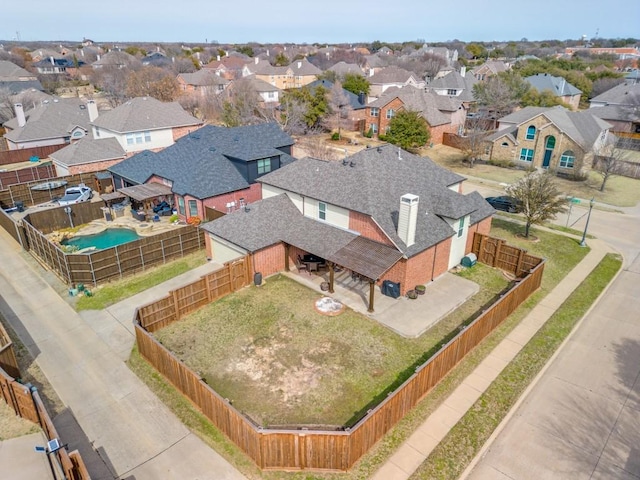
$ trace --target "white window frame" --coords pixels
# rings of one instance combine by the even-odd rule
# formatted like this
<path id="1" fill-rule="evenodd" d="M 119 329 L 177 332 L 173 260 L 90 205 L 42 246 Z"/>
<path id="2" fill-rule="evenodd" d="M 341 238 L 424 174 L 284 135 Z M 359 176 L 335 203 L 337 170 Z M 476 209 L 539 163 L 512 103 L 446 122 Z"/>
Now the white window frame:
<path id="1" fill-rule="evenodd" d="M 324 202 L 318 202 L 318 219 L 324 221 L 326 221 L 327 208 L 327 204 Z"/>

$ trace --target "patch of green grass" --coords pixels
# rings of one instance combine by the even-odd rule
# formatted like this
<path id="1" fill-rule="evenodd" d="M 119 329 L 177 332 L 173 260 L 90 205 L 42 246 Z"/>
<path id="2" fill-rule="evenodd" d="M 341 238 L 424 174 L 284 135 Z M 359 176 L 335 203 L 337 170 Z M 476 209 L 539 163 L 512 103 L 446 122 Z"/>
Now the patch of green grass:
<path id="1" fill-rule="evenodd" d="M 77 311 L 86 310 L 100 310 L 152 287 L 160 284 L 165 281 L 206 263 L 205 251 L 199 251 L 189 255 L 126 278 L 103 285 L 91 290 L 93 296 L 83 296 L 78 298 L 75 307 Z"/>
<path id="2" fill-rule="evenodd" d="M 422 465 L 410 478 L 415 480 L 422 479 L 450 479 L 458 477 L 475 456 L 530 383 L 539 372 L 582 317 L 619 270 L 623 262 L 618 255 L 608 254 L 592 272 L 569 297 L 489 387 L 473 406 L 453 428 Z"/>

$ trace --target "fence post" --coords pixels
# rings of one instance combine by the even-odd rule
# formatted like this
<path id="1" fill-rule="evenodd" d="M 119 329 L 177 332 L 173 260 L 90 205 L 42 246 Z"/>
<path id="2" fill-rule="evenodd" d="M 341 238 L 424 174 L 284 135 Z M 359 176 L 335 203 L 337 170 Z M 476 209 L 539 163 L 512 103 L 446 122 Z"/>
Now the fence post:
<path id="1" fill-rule="evenodd" d="M 486 256 L 484 250 L 484 249 L 486 245 L 486 241 L 487 237 L 485 235 L 478 233 L 479 237 L 480 235 L 480 240 L 478 250 L 478 260 L 482 263 L 486 263 Z"/>
<path id="2" fill-rule="evenodd" d="M 522 268 L 522 264 L 524 259 L 525 251 L 521 248 L 519 251 L 517 263 L 516 268 L 514 274 L 517 277 L 521 276 L 518 274 L 521 272 Z"/>
<path id="3" fill-rule="evenodd" d="M 177 293 L 177 289 L 172 291 L 172 296 L 176 318 L 177 322 L 180 318 L 180 311 Z"/>
<path id="4" fill-rule="evenodd" d="M 494 258 L 493 265 L 491 266 L 495 267 L 498 262 L 498 259 L 501 252 L 502 246 L 504 242 L 504 240 L 499 239 L 497 242 L 496 246 L 496 250 Z"/>

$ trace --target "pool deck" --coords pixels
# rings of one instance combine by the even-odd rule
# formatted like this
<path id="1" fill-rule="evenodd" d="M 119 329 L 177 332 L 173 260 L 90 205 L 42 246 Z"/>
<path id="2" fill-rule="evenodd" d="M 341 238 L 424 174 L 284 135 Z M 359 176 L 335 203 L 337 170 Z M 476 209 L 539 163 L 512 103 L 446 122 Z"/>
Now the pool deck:
<path id="1" fill-rule="evenodd" d="M 159 217 L 159 221 L 148 221 L 142 222 L 132 217 L 131 212 L 126 212 L 120 217 L 114 218 L 111 222 L 104 219 L 97 219 L 90 222 L 72 235 L 74 236 L 92 235 L 102 232 L 108 228 L 128 228 L 136 231 L 139 236 L 150 236 L 185 226 L 183 224 L 169 222 L 170 216 Z"/>

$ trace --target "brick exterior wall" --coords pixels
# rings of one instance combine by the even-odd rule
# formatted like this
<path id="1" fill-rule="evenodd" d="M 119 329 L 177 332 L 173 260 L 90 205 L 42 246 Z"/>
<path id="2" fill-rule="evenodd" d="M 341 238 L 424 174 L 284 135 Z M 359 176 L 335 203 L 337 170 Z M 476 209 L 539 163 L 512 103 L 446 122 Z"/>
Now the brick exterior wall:
<path id="1" fill-rule="evenodd" d="M 447 272 L 448 268 L 449 259 L 449 255 L 451 250 L 451 238 L 448 238 L 435 246 L 435 257 L 431 279 L 434 279 Z"/>
<path id="2" fill-rule="evenodd" d="M 252 277 L 255 272 L 260 272 L 264 278 L 279 272 L 284 271 L 285 265 L 285 245 L 281 242 L 255 252 L 252 256 L 251 266 L 252 270 Z"/>
<path id="3" fill-rule="evenodd" d="M 172 128 L 172 134 L 174 142 L 186 135 L 190 133 L 195 131 L 203 126 L 202 124 L 196 124 L 192 125 L 180 127 L 176 127 Z"/>
<path id="4" fill-rule="evenodd" d="M 122 159 L 117 159 L 113 160 L 75 165 L 69 167 L 69 174 L 72 175 L 83 173 L 101 172 L 112 166 L 117 164 L 121 162 L 124 158 Z"/>
<path id="5" fill-rule="evenodd" d="M 259 183 L 254 183 L 248 188 L 213 197 L 206 199 L 202 202 L 204 206 L 215 209 L 224 213 L 228 212 L 227 211 L 226 203 L 236 202 L 236 210 L 240 205 L 240 198 L 244 198 L 245 204 L 253 203 L 262 199 L 261 184 Z"/>
<path id="6" fill-rule="evenodd" d="M 354 211 L 349 211 L 349 229 L 358 232 L 364 237 L 387 245 L 394 246 L 391 241 L 374 221 L 371 217 Z"/>

